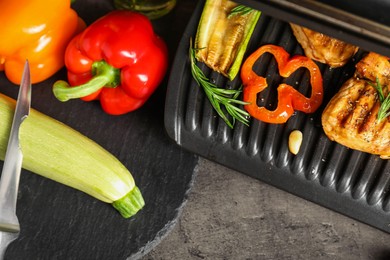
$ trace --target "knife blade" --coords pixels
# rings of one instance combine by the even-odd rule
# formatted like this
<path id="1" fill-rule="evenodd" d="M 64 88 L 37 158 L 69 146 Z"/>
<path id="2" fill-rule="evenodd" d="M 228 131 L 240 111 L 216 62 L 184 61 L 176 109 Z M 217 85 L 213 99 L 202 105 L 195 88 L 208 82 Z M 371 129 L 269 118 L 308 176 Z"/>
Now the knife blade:
<path id="1" fill-rule="evenodd" d="M 30 114 L 31 92 L 31 84 L 29 63 L 26 61 L 24 68 L 15 110 L 8 143 L 4 161 L 0 183 L 0 230 L 12 232 L 20 232 L 20 227 L 18 219 L 16 215 L 16 206 L 20 175 L 22 166 L 23 155 L 21 149 L 19 139 L 19 130 L 23 120 Z"/>

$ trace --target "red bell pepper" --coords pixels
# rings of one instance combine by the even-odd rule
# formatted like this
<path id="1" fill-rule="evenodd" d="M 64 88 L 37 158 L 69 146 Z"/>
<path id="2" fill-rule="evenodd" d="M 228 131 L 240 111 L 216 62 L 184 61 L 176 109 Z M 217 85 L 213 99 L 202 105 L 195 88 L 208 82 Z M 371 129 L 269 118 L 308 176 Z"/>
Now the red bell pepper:
<path id="1" fill-rule="evenodd" d="M 168 62 L 167 48 L 165 42 L 155 34 L 151 23 L 146 16 L 135 12 L 120 10 L 122 11 L 113 11 L 97 20 L 89 26 L 80 34 L 73 38 L 66 49 L 65 58 L 65 65 L 67 69 L 69 85 L 66 81 L 57 81 L 53 87 L 53 94 L 61 101 L 66 101 L 70 99 L 79 98 L 85 101 L 99 100 L 104 111 L 109 114 L 120 115 L 137 109 L 143 105 L 160 84 L 166 73 Z"/>
<path id="2" fill-rule="evenodd" d="M 269 123 L 285 123 L 291 116 L 295 110 L 301 111 L 307 113 L 312 113 L 316 111 L 321 104 L 323 99 L 323 85 L 321 72 L 316 64 L 310 59 L 304 56 L 296 55 L 290 59 L 290 55 L 281 47 L 273 45 L 264 45 L 248 57 L 244 63 L 241 70 L 241 78 L 244 86 L 243 95 L 243 101 L 250 103 L 244 107 L 251 116 L 259 120 Z M 282 77 L 286 78 L 301 67 L 305 67 L 310 73 L 310 81 L 312 89 L 310 98 L 308 98 L 288 84 L 280 84 L 277 89 L 278 93 L 278 105 L 276 109 L 272 111 L 264 107 L 257 106 L 257 95 L 268 86 L 265 78 L 258 75 L 253 71 L 253 64 L 265 53 L 269 53 L 273 55 L 278 65 L 279 72 Z"/>

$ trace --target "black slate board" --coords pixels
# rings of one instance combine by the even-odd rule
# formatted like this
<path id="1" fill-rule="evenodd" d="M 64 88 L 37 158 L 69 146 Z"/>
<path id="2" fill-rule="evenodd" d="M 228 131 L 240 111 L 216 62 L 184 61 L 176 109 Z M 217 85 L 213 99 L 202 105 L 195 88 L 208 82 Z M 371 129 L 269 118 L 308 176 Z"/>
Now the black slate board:
<path id="1" fill-rule="evenodd" d="M 353 60 L 343 68 L 333 69 L 318 63 L 323 75 L 325 94 L 323 105 L 316 113 L 309 115 L 297 112 L 286 124 L 278 125 L 267 124 L 253 119 L 249 128 L 238 122 L 233 131 L 217 115 L 201 88 L 196 84 L 191 75 L 188 56 L 190 37 L 194 38 L 204 1 L 202 0 L 198 4 L 183 36 L 177 51 L 168 87 L 165 117 L 165 125 L 170 136 L 181 146 L 202 156 L 279 188 L 373 226 L 386 232 L 390 232 L 390 164 L 390 160 L 383 160 L 376 156 L 352 150 L 329 140 L 323 132 L 320 119 L 323 108 L 344 82 L 353 75 L 355 64 L 363 53 L 359 52 Z M 288 24 L 284 21 L 274 18 L 263 13 L 256 27 L 247 51 L 246 57 L 264 44 L 275 44 L 283 47 L 291 54 L 304 54 L 294 37 Z M 255 70 L 259 75 L 266 76 L 270 87 L 262 95 L 265 104 L 275 104 L 276 86 L 281 82 L 274 59 L 266 55 L 256 65 Z M 237 89 L 241 84 L 239 76 L 231 82 L 217 73 L 212 71 L 203 64 L 199 63 L 206 76 L 221 87 L 227 86 Z M 294 156 L 287 150 L 288 136 L 293 129 L 301 129 L 304 138 L 299 155 Z M 309 93 L 308 74 L 304 71 L 296 71 L 287 81 L 298 88 L 303 93 Z"/>
<path id="2" fill-rule="evenodd" d="M 143 194 L 146 204 L 145 208 L 131 219 L 123 219 L 112 206 L 99 201 L 79 191 L 67 187 L 24 170 L 22 172 L 17 207 L 17 212 L 21 225 L 21 236 L 7 248 L 5 259 L 67 259 L 137 259 L 152 249 L 174 224 L 186 200 L 186 196 L 192 184 L 193 172 L 197 162 L 197 156 L 185 151 L 175 144 L 167 135 L 164 128 L 163 117 L 166 86 L 166 79 L 148 102 L 141 109 L 123 116 L 109 116 L 102 111 L 98 102 L 84 102 L 80 100 L 74 100 L 64 103 L 57 101 L 51 93 L 51 86 L 56 79 L 66 79 L 66 72 L 63 68 L 56 75 L 42 83 L 33 85 L 32 98 L 32 107 L 72 127 L 95 141 L 112 153 L 131 171 L 136 182 Z M 172 59 L 184 26 L 177 26 L 172 33 L 170 23 L 175 23 L 175 19 L 188 20 L 193 1 L 182 1 L 172 13 L 164 18 L 154 22 L 157 33 L 166 39 Z M 75 9 L 88 24 L 112 9 L 110 1 L 76 1 Z M 0 77 L 0 92 L 13 98 L 17 96 L 18 87 L 10 83 L 2 73 Z"/>

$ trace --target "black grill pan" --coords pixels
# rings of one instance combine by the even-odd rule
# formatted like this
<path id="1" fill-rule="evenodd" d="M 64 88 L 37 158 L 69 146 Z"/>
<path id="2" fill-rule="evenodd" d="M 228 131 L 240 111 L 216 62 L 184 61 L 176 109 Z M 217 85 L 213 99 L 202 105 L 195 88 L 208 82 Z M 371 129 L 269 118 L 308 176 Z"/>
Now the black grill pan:
<path id="1" fill-rule="evenodd" d="M 390 52 L 390 18 L 388 14 L 390 10 L 390 2 L 386 0 L 320 0 L 269 0 L 265 1 L 255 0 L 237 0 L 237 2 L 250 6 L 283 21 L 292 22 L 326 34 L 336 38 L 358 46 L 363 49 L 373 51 L 388 56 Z"/>
<path id="2" fill-rule="evenodd" d="M 168 85 L 165 112 L 165 125 L 168 135 L 180 146 L 199 155 L 318 204 L 390 233 L 390 162 L 375 156 L 350 149 L 329 140 L 322 130 L 320 119 L 323 108 L 344 82 L 353 75 L 355 65 L 363 53 L 359 52 L 353 60 L 343 68 L 331 69 L 325 65 L 318 63 L 323 75 L 325 94 L 323 106 L 314 114 L 309 115 L 298 112 L 285 124 L 279 125 L 268 124 L 253 119 L 249 128 L 238 122 L 233 130 L 229 128 L 213 109 L 203 91 L 196 83 L 191 76 L 188 54 L 190 38 L 194 38 L 204 2 L 203 0 L 197 6 L 182 38 L 175 58 Z M 267 15 L 263 13 L 257 25 L 249 45 L 246 56 L 265 44 L 274 44 L 284 47 L 291 55 L 304 53 L 292 33 L 290 27 L 286 22 Z M 275 103 L 276 86 L 284 80 L 293 85 L 303 93 L 308 93 L 308 72 L 299 70 L 287 79 L 282 79 L 278 74 L 274 59 L 270 56 L 264 55 L 255 67 L 258 74 L 266 76 L 270 86 L 268 93 L 262 93 L 264 101 L 268 103 Z M 239 76 L 234 80 L 230 81 L 199 63 L 204 73 L 221 87 L 238 88 L 241 84 Z M 295 129 L 302 130 L 304 138 L 300 152 L 295 156 L 288 151 L 288 134 Z"/>

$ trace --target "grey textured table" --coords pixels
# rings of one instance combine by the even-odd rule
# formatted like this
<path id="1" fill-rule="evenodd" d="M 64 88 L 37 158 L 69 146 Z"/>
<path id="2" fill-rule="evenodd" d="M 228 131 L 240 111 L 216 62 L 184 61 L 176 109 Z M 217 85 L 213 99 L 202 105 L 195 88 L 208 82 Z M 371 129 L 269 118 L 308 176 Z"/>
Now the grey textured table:
<path id="1" fill-rule="evenodd" d="M 390 235 L 374 228 L 290 194 L 204 159 L 200 159 L 188 201 L 172 231 L 146 256 L 144 260 L 171 259 L 326 259 L 363 260 L 370 259 L 381 260 L 390 259 Z"/>

